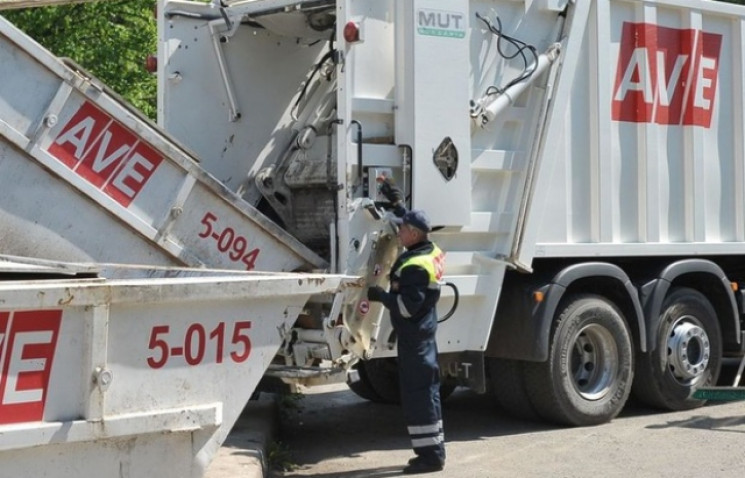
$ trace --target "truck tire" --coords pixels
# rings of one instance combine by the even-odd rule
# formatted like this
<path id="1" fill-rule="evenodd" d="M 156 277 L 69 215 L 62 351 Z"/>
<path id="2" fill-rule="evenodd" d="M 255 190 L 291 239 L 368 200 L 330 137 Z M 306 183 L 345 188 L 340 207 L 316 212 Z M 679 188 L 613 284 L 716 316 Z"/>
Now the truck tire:
<path id="1" fill-rule="evenodd" d="M 656 328 L 657 340 L 654 349 L 646 353 L 640 353 L 637 362 L 635 383 L 632 389 L 636 398 L 648 405 L 667 410 L 685 410 L 702 406 L 706 402 L 689 398 L 693 391 L 699 387 L 716 385 L 719 375 L 722 359 L 722 341 L 720 328 L 715 311 L 708 299 L 702 293 L 690 288 L 678 287 L 671 290 L 663 303 L 661 315 L 649 326 Z"/>
<path id="2" fill-rule="evenodd" d="M 400 391 L 397 358 L 383 358 L 358 362 L 354 367 L 359 375 L 359 380 L 355 382 L 347 381 L 349 388 L 360 397 L 376 403 L 387 403 L 396 404 L 400 403 Z M 440 393 L 441 402 L 445 400 L 454 392 L 456 385 L 446 382 L 441 382 Z"/>
<path id="3" fill-rule="evenodd" d="M 375 401 L 379 403 L 400 403 L 400 391 L 397 358 L 382 358 L 380 359 L 374 359 L 363 362 L 368 382 L 380 399 Z"/>
<path id="4" fill-rule="evenodd" d="M 382 398 L 375 392 L 370 383 L 365 370 L 364 362 L 360 361 L 352 367 L 356 372 L 358 380 L 352 381 L 348 375 L 347 380 L 347 386 L 357 395 L 366 400 L 374 402 L 381 402 Z"/>
<path id="5" fill-rule="evenodd" d="M 530 420 L 539 420 L 526 389 L 522 361 L 494 358 L 488 358 L 488 367 L 491 385 L 491 391 L 498 405 L 509 414 L 518 418 Z"/>
<path id="6" fill-rule="evenodd" d="M 577 426 L 594 425 L 610 421 L 621 411 L 630 393 L 633 377 L 633 350 L 628 327 L 619 310 L 610 302 L 601 296 L 586 294 L 569 297 L 560 307 L 558 316 L 553 325 L 547 362 L 524 362 L 526 387 L 538 415 L 547 420 L 564 425 Z"/>

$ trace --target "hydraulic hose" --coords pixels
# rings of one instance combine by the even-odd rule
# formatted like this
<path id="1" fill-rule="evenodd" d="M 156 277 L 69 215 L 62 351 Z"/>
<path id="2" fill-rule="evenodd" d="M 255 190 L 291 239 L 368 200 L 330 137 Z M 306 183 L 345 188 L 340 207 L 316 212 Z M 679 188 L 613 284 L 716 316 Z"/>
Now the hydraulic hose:
<path id="1" fill-rule="evenodd" d="M 449 287 L 453 290 L 454 296 L 454 302 L 450 310 L 442 317 L 437 320 L 438 324 L 444 322 L 453 316 L 459 304 L 459 291 L 457 287 L 454 283 L 450 282 L 446 282 L 441 285 Z"/>

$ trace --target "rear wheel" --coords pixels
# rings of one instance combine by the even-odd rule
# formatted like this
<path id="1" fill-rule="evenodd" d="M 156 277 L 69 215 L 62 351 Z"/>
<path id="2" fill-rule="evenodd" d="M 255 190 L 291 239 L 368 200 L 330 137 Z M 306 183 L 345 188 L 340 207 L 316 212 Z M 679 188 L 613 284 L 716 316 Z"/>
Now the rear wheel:
<path id="1" fill-rule="evenodd" d="M 375 402 L 382 402 L 382 398 L 375 392 L 368 378 L 362 361 L 356 363 L 347 378 L 347 385 L 353 392 L 363 399 Z"/>
<path id="2" fill-rule="evenodd" d="M 627 325 L 617 308 L 603 297 L 592 295 L 580 295 L 568 298 L 553 326 L 548 361 L 540 363 L 524 362 L 526 388 L 537 413 L 545 419 L 562 424 L 577 426 L 601 424 L 612 419 L 622 410 L 630 392 L 633 375 L 633 350 Z"/>
<path id="3" fill-rule="evenodd" d="M 380 398 L 379 403 L 400 403 L 400 392 L 398 368 L 398 364 L 396 358 L 383 358 L 381 359 L 375 359 L 362 362 L 369 382 L 372 388 Z"/>
<path id="4" fill-rule="evenodd" d="M 693 289 L 680 287 L 672 290 L 663 303 L 661 314 L 651 326 L 656 328 L 657 337 L 654 349 L 647 353 L 639 355 L 633 392 L 640 401 L 655 407 L 668 410 L 684 410 L 702 406 L 706 401 L 690 399 L 693 391 L 699 387 L 716 385 L 720 370 L 722 358 L 722 342 L 721 333 L 715 310 L 704 295 Z"/>
<path id="5" fill-rule="evenodd" d="M 400 390 L 397 358 L 382 358 L 358 362 L 354 367 L 360 379 L 353 382 L 348 379 L 347 383 L 351 390 L 362 398 L 378 403 L 400 403 Z M 440 388 L 441 402 L 448 398 L 455 391 L 456 385 L 446 382 L 442 382 Z"/>
<path id="6" fill-rule="evenodd" d="M 492 392 L 498 404 L 507 412 L 514 417 L 524 419 L 535 420 L 539 418 L 530 400 L 525 384 L 523 366 L 523 362 L 512 360 L 495 358 L 488 359 L 488 367 L 491 384 Z"/>

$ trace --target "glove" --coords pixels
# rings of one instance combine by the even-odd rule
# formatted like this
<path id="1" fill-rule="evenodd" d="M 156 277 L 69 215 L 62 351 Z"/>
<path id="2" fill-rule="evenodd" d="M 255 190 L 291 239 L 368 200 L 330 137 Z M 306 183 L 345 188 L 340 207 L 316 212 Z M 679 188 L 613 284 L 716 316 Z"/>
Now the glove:
<path id="1" fill-rule="evenodd" d="M 394 186 L 389 178 L 383 178 L 380 188 L 381 193 L 391 204 L 396 205 L 403 201 L 403 193 L 398 187 Z"/>
<path id="2" fill-rule="evenodd" d="M 382 302 L 382 298 L 386 291 L 382 287 L 378 286 L 373 286 L 368 288 L 367 295 L 368 300 L 375 302 Z"/>

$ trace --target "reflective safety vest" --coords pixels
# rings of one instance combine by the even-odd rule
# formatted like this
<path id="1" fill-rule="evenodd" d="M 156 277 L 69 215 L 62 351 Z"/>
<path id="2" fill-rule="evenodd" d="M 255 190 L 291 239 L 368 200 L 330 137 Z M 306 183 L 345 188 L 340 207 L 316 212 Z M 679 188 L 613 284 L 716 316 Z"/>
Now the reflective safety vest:
<path id="1" fill-rule="evenodd" d="M 415 255 L 405 260 L 395 272 L 395 277 L 400 277 L 401 272 L 404 268 L 410 266 L 418 266 L 427 271 L 429 278 L 429 284 L 428 288 L 433 289 L 439 289 L 439 282 L 442 278 L 444 272 L 445 254 L 434 242 L 432 251 L 426 254 Z"/>

